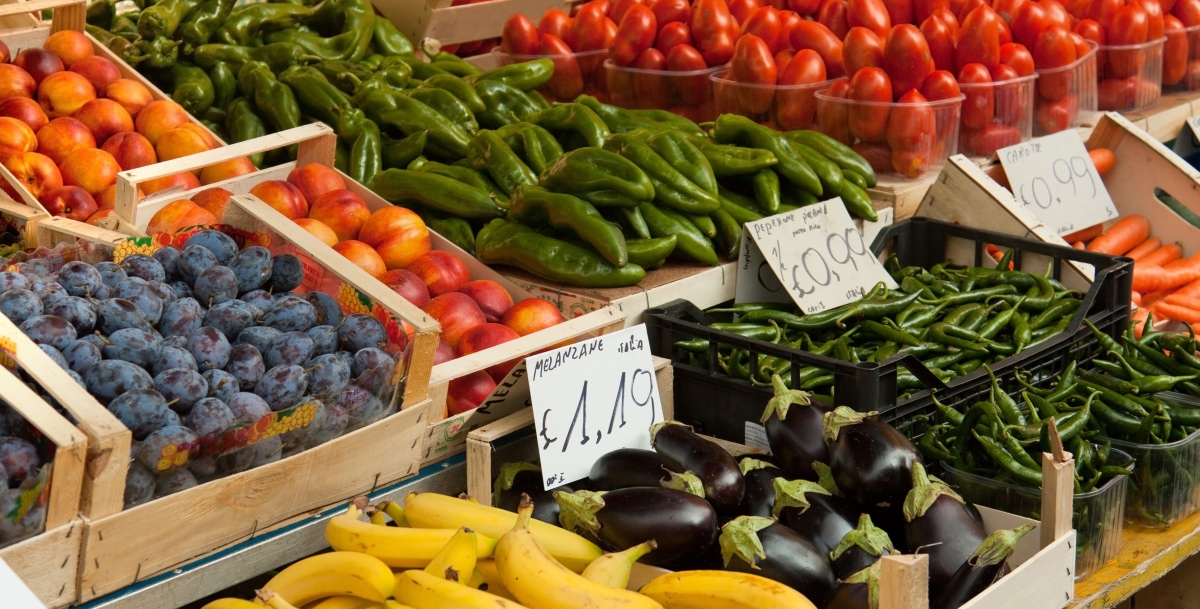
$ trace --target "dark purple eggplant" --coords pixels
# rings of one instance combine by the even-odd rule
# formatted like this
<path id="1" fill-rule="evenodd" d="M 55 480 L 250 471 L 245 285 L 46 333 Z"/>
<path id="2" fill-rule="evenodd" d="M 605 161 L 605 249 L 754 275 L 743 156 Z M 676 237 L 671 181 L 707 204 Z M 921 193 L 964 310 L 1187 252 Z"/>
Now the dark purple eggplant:
<path id="1" fill-rule="evenodd" d="M 712 506 L 704 499 L 688 492 L 660 487 L 633 487 L 604 492 L 580 491 L 573 493 L 556 493 L 555 497 L 561 509 L 561 527 L 592 536 L 613 551 L 622 551 L 651 539 L 656 542 L 658 548 L 641 558 L 642 562 L 669 569 L 685 567 L 702 555 L 716 541 L 718 534 L 717 516 Z"/>
<path id="2" fill-rule="evenodd" d="M 987 534 L 966 508 L 964 500 L 947 485 L 939 480 L 927 476 L 924 467 L 918 463 L 913 465 L 911 475 L 913 487 L 903 503 L 904 522 L 900 548 L 906 553 L 924 553 L 929 555 L 930 591 L 941 590 L 985 539 Z"/>
<path id="3" fill-rule="evenodd" d="M 881 563 L 877 561 L 869 567 L 860 571 L 841 581 L 826 598 L 823 609 L 878 609 L 879 603 L 879 576 Z"/>
<path id="4" fill-rule="evenodd" d="M 570 493 L 575 489 L 565 485 L 549 491 L 545 491 L 540 468 L 537 464 L 523 462 L 503 464 L 493 486 L 493 506 L 516 513 L 522 494 L 527 494 L 534 503 L 532 518 L 558 526 L 559 522 L 559 508 L 553 497 L 554 490 L 560 490 Z"/>
<path id="5" fill-rule="evenodd" d="M 1036 523 L 1030 523 L 1014 529 L 996 531 L 989 535 L 959 568 L 930 606 L 931 609 L 956 609 L 970 600 L 986 589 L 1004 575 L 1003 568 L 1008 557 L 1013 553 L 1017 541 L 1035 527 Z"/>
<path id="6" fill-rule="evenodd" d="M 891 540 L 887 533 L 873 524 L 869 514 L 862 514 L 855 529 L 847 533 L 829 555 L 832 562 L 835 574 L 840 579 L 845 579 L 877 562 L 885 553 L 889 553 L 895 549 Z"/>
<path id="7" fill-rule="evenodd" d="M 845 406 L 840 406 L 824 416 L 824 434 L 829 446 L 829 462 L 836 484 L 850 501 L 868 511 L 878 508 L 898 507 L 912 487 L 911 472 L 913 463 L 921 463 L 921 457 L 916 447 L 899 431 L 874 417 L 872 413 L 858 413 Z"/>
<path id="8" fill-rule="evenodd" d="M 752 516 L 740 516 L 724 526 L 719 541 L 726 570 L 750 573 L 774 580 L 789 586 L 811 599 L 824 599 L 837 583 L 828 558 L 810 541 L 794 531 L 772 519 Z"/>
<path id="9" fill-rule="evenodd" d="M 783 476 L 784 472 L 772 464 L 752 458 L 748 458 L 739 461 L 739 467 L 743 474 L 746 486 L 741 505 L 739 511 L 741 515 L 767 517 L 771 516 L 775 500 L 774 480 Z"/>
<path id="10" fill-rule="evenodd" d="M 775 395 L 769 400 L 760 420 L 764 426 L 771 450 L 779 465 L 790 478 L 815 480 L 817 475 L 811 465 L 813 461 L 829 462 L 829 454 L 822 432 L 822 418 L 830 409 L 823 404 L 811 401 L 811 392 L 787 388 L 779 375 L 773 375 L 772 380 Z"/>
<path id="11" fill-rule="evenodd" d="M 632 487 L 659 486 L 660 480 L 666 477 L 668 471 L 683 473 L 684 469 L 677 463 L 652 450 L 621 448 L 605 454 L 595 461 L 588 475 L 597 491 L 607 491 Z"/>
<path id="12" fill-rule="evenodd" d="M 734 458 L 719 445 L 696 434 L 691 427 L 676 421 L 665 421 L 652 426 L 650 432 L 652 446 L 656 452 L 676 462 L 686 471 L 692 472 L 702 481 L 706 498 L 720 514 L 734 514 L 741 503 L 745 488 L 745 480 Z"/>
<path id="13" fill-rule="evenodd" d="M 836 547 L 847 533 L 854 530 L 860 511 L 854 508 L 845 499 L 830 494 L 828 490 L 813 482 L 805 480 L 790 481 L 778 477 L 773 483 L 775 498 L 772 515 L 785 525 L 810 540 L 826 556 Z"/>

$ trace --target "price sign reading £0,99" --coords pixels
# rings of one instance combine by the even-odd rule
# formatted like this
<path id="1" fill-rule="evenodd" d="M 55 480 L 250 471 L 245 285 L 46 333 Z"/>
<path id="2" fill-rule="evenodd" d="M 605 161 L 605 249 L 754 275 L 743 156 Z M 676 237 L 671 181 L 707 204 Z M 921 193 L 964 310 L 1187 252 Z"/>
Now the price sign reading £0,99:
<path id="1" fill-rule="evenodd" d="M 998 150 L 998 155 L 1016 199 L 1048 228 L 1061 236 L 1098 224 L 1119 215 L 1076 130 L 1068 130 Z"/>
<path id="2" fill-rule="evenodd" d="M 528 357 L 525 361 L 544 485 L 546 490 L 587 477 L 595 460 L 606 453 L 622 448 L 651 449 L 649 427 L 663 420 L 661 401 L 645 326 L 640 325 Z"/>
<path id="3" fill-rule="evenodd" d="M 839 197 L 823 202 L 744 224 L 735 288 L 736 302 L 793 302 L 805 313 L 815 313 L 856 301 L 877 283 L 882 281 L 888 288 L 895 288 L 896 284 L 882 266 L 851 219 Z"/>

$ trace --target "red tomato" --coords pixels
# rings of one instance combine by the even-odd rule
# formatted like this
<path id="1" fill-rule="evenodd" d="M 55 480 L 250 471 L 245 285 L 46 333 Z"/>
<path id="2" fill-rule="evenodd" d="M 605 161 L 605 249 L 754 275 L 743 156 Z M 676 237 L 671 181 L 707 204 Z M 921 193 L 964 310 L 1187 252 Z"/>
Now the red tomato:
<path id="1" fill-rule="evenodd" d="M 966 64 L 958 75 L 958 80 L 965 96 L 962 107 L 962 125 L 967 128 L 980 129 L 992 120 L 995 110 L 995 99 L 991 76 L 986 66 L 978 63 Z"/>
<path id="2" fill-rule="evenodd" d="M 786 47 L 791 45 L 789 41 L 786 45 L 782 42 L 784 37 L 778 10 L 768 6 L 764 6 L 754 11 L 747 20 L 742 23 L 739 36 L 755 35 L 764 41 L 774 54 Z"/>
<path id="3" fill-rule="evenodd" d="M 1073 31 L 1079 34 L 1085 39 L 1093 41 L 1102 46 L 1105 44 L 1106 38 L 1105 32 L 1102 26 L 1096 21 L 1092 19 L 1083 19 L 1077 22 Z"/>
<path id="4" fill-rule="evenodd" d="M 655 44 L 656 49 L 665 54 L 673 47 L 678 44 L 687 44 L 691 45 L 693 41 L 691 36 L 690 29 L 686 23 L 675 22 L 671 22 L 662 27 L 658 32 Z"/>
<path id="5" fill-rule="evenodd" d="M 775 60 L 779 76 L 780 84 L 782 84 L 783 77 L 786 73 L 787 69 L 795 55 L 795 52 L 790 49 L 784 49 L 775 54 Z M 824 68 L 822 61 L 822 72 Z"/>
<path id="6" fill-rule="evenodd" d="M 1010 82 L 1006 84 L 997 86 L 995 90 L 995 109 L 996 119 L 1001 123 L 1007 125 L 1019 125 L 1025 116 L 1027 108 L 1026 94 L 1031 83 L 1026 82 L 1022 83 Z M 994 83 L 1001 83 L 1019 78 L 1020 76 L 1012 66 L 1001 64 L 989 72 Z"/>
<path id="7" fill-rule="evenodd" d="M 1045 9 L 1038 2 L 1026 2 L 1019 7 L 1011 22 L 1013 41 L 1032 49 L 1036 43 L 1039 36 L 1049 25 L 1049 17 Z"/>
<path id="8" fill-rule="evenodd" d="M 913 4 L 914 14 L 914 22 L 918 23 L 922 23 L 938 9 L 945 9 L 949 10 L 950 4 L 950 0 L 914 0 Z"/>
<path id="9" fill-rule="evenodd" d="M 933 12 L 929 17 L 937 18 L 947 25 L 951 30 L 953 34 L 953 38 L 956 46 L 960 37 L 960 22 L 953 12 L 946 8 L 941 8 Z"/>
<path id="10" fill-rule="evenodd" d="M 1185 86 L 1191 89 L 1200 88 L 1200 60 L 1192 60 L 1188 62 L 1187 73 L 1184 80 Z"/>
<path id="11" fill-rule="evenodd" d="M 677 22 L 687 23 L 691 20 L 692 8 L 690 4 L 687 0 L 650 0 L 647 4 L 653 12 L 660 27 L 670 23 Z"/>
<path id="12" fill-rule="evenodd" d="M 750 14 L 762 6 L 759 0 L 731 0 L 728 4 L 730 12 L 737 21 L 738 24 L 744 23 Z"/>
<path id="13" fill-rule="evenodd" d="M 506 53 L 517 55 L 534 55 L 537 51 L 539 40 L 539 34 L 536 26 L 528 17 L 518 13 L 510 17 L 503 26 L 501 37 L 501 50 Z"/>
<path id="14" fill-rule="evenodd" d="M 833 79 L 844 75 L 843 60 L 843 44 L 828 28 L 819 23 L 811 21 L 803 21 L 796 24 L 790 34 L 790 39 L 793 49 L 799 51 L 803 49 L 811 49 L 819 53 L 825 62 L 827 74 Z"/>
<path id="15" fill-rule="evenodd" d="M 1187 71 L 1189 45 L 1186 31 L 1181 21 L 1173 15 L 1167 15 L 1164 19 L 1164 25 L 1166 40 L 1163 51 L 1162 74 L 1163 86 L 1175 85 L 1182 81 Z"/>
<path id="16" fill-rule="evenodd" d="M 848 15 L 848 0 L 823 0 L 817 12 L 816 21 L 831 30 L 839 40 L 845 37 L 849 30 Z"/>
<path id="17" fill-rule="evenodd" d="M 1117 10 L 1108 29 L 1108 38 L 1109 44 L 1114 46 L 1127 45 L 1135 45 L 1145 43 L 1147 39 L 1149 26 L 1149 14 L 1140 4 L 1129 4 Z"/>
<path id="18" fill-rule="evenodd" d="M 992 4 L 993 9 L 997 12 L 1004 21 L 1011 23 L 1021 5 L 1032 0 L 995 0 Z"/>
<path id="19" fill-rule="evenodd" d="M 1185 27 L 1192 27 L 1200 24 L 1200 0 L 1177 0 L 1175 5 L 1171 10 L 1171 14 L 1175 15 L 1182 22 Z"/>
<path id="20" fill-rule="evenodd" d="M 778 91 L 776 98 L 776 120 L 780 129 L 789 130 L 810 128 L 816 109 L 816 101 L 813 90 L 790 90 L 785 88 Z M 826 80 L 825 64 L 818 53 L 807 49 L 796 53 L 788 65 L 787 69 L 780 72 L 779 85 L 801 85 L 822 83 Z"/>
<path id="21" fill-rule="evenodd" d="M 913 23 L 915 9 L 913 5 L 913 0 L 886 0 L 885 5 L 891 24 L 909 24 Z"/>
<path id="22" fill-rule="evenodd" d="M 605 33 L 604 24 L 608 14 L 602 9 L 607 5 L 597 4 L 598 0 L 593 0 L 581 8 L 576 14 L 572 21 L 568 36 L 564 41 L 573 49 L 578 52 L 594 50 L 607 49 L 604 39 Z"/>
<path id="23" fill-rule="evenodd" d="M 538 25 L 538 30 L 540 34 L 551 34 L 565 41 L 571 28 L 572 20 L 565 12 L 559 9 L 550 9 L 544 13 Z"/>
<path id="24" fill-rule="evenodd" d="M 781 26 L 780 44 L 787 48 L 791 48 L 790 37 L 789 35 L 791 30 L 797 22 L 804 20 L 800 15 L 793 11 L 787 10 L 779 11 L 779 15 Z"/>
<path id="25" fill-rule="evenodd" d="M 952 70 L 955 66 L 954 56 L 956 43 L 953 31 L 943 20 L 933 16 L 925 20 L 921 25 L 920 30 L 927 42 L 935 67 L 941 70 Z"/>
<path id="26" fill-rule="evenodd" d="M 564 41 L 551 34 L 541 34 L 537 54 L 553 56 L 554 72 L 546 86 L 553 97 L 560 100 L 568 100 L 573 99 L 583 92 L 583 77 L 579 64 Z"/>
<path id="27" fill-rule="evenodd" d="M 884 67 L 884 42 L 872 31 L 863 27 L 852 27 L 845 38 L 843 48 L 843 59 L 845 72 L 852 75 L 863 67 Z"/>
<path id="28" fill-rule="evenodd" d="M 668 90 L 665 75 L 645 72 L 633 74 L 631 83 L 638 100 L 640 106 L 658 109 L 665 109 L 669 107 L 670 103 L 667 96 Z M 632 67 L 649 71 L 667 71 L 667 59 L 658 49 L 650 48 L 640 53 L 633 63 Z"/>
<path id="29" fill-rule="evenodd" d="M 678 80 L 674 85 L 681 104 L 686 106 L 699 107 L 710 101 L 712 93 L 712 86 L 706 74 L 685 78 L 681 84 Z M 709 67 L 700 51 L 689 45 L 681 44 L 672 48 L 667 54 L 666 60 L 668 70 L 675 72 L 695 72 L 704 70 Z"/>
<path id="30" fill-rule="evenodd" d="M 1016 70 L 1011 66 L 1004 64 L 1000 64 L 989 70 L 989 72 L 993 81 L 997 83 L 1004 81 L 1015 79 L 1020 77 Z"/>
<path id="31" fill-rule="evenodd" d="M 1065 67 L 1077 60 L 1076 49 L 1069 32 L 1061 28 L 1049 28 L 1041 34 L 1033 50 L 1035 65 L 1041 69 Z M 1037 80 L 1038 90 L 1043 98 L 1052 101 L 1060 100 L 1068 94 L 1074 76 L 1069 73 L 1042 74 Z"/>
<path id="32" fill-rule="evenodd" d="M 1013 42 L 1011 29 L 1008 23 L 1003 19 L 999 19 L 998 24 L 998 40 L 1000 45 L 1008 44 Z"/>
<path id="33" fill-rule="evenodd" d="M 652 48 L 657 30 L 657 22 L 653 11 L 645 5 L 638 4 L 629 8 L 619 26 L 616 37 L 609 49 L 609 57 L 617 66 L 629 66 L 645 49 Z"/>
<path id="34" fill-rule="evenodd" d="M 733 53 L 734 39 L 737 33 L 737 23 L 724 0 L 696 0 L 693 10 L 690 27 L 693 38 L 706 62 L 711 66 L 721 65 L 729 61 Z"/>
<path id="35" fill-rule="evenodd" d="M 729 78 L 737 82 L 755 85 L 776 85 L 778 80 L 777 68 L 770 47 L 764 40 L 752 34 L 748 34 L 739 38 L 735 44 L 733 57 L 730 64 Z M 741 87 L 737 90 L 740 108 L 751 113 L 764 113 L 770 111 L 773 100 L 773 92 L 771 88 Z"/>
<path id="36" fill-rule="evenodd" d="M 897 172 L 908 177 L 916 177 L 927 171 L 932 164 L 937 134 L 934 114 L 926 99 L 919 91 L 914 89 L 901 96 L 889 119 L 887 127 L 887 142 L 891 149 L 890 157 L 892 168 Z"/>
<path id="37" fill-rule="evenodd" d="M 703 57 L 695 47 L 685 44 L 680 44 L 671 48 L 666 55 L 667 69 L 671 71 L 682 72 L 699 71 L 707 69 L 708 66 Z"/>
<path id="38" fill-rule="evenodd" d="M 631 67 L 643 70 L 665 71 L 668 70 L 666 56 L 657 49 L 651 48 L 641 52 L 631 65 Z"/>
<path id="39" fill-rule="evenodd" d="M 1091 47 L 1087 39 L 1075 32 L 1071 32 L 1070 35 L 1072 41 L 1075 46 L 1077 58 L 1085 55 L 1090 51 Z"/>
<path id="40" fill-rule="evenodd" d="M 817 100 L 817 128 L 823 133 L 845 144 L 852 143 L 848 127 L 848 104 L 835 100 L 848 98 L 849 82 L 843 79 L 834 82 L 824 94 L 834 100 Z"/>
<path id="41" fill-rule="evenodd" d="M 1076 120 L 1079 109 L 1078 98 L 1069 95 L 1057 101 L 1039 101 L 1036 113 L 1036 123 L 1041 132 L 1048 134 L 1062 131 L 1070 127 Z"/>
<path id="42" fill-rule="evenodd" d="M 1174 5 L 1176 4 L 1176 0 L 1164 0 L 1160 1 L 1164 14 L 1170 14 L 1173 9 Z"/>
<path id="43" fill-rule="evenodd" d="M 1137 87 L 1137 77 L 1127 78 L 1108 78 L 1099 82 L 1097 91 L 1098 95 L 1098 106 L 1101 111 L 1114 110 L 1123 110 L 1134 104 Z"/>
<path id="44" fill-rule="evenodd" d="M 991 123 L 980 129 L 963 129 L 960 134 L 960 151 L 969 155 L 990 157 L 995 154 L 997 150 L 1020 143 L 1022 135 L 1021 131 L 1017 127 L 1005 124 Z"/>
<path id="45" fill-rule="evenodd" d="M 1057 24 L 1069 30 L 1073 25 L 1074 19 L 1062 4 L 1055 0 L 1039 0 L 1039 2 L 1045 10 L 1050 21 L 1049 24 L 1052 26 Z"/>
<path id="46" fill-rule="evenodd" d="M 1098 22 L 1105 31 L 1108 30 L 1117 11 L 1125 5 L 1124 0 L 1091 0 L 1084 17 Z"/>
<path id="47" fill-rule="evenodd" d="M 608 12 L 607 16 L 616 23 L 620 23 L 620 22 L 630 7 L 636 4 L 641 4 L 641 0 L 614 0 Z"/>
<path id="48" fill-rule="evenodd" d="M 928 101 L 935 101 L 958 98 L 962 93 L 956 78 L 951 72 L 944 70 L 936 70 L 927 76 L 921 87 L 921 93 Z"/>
<path id="49" fill-rule="evenodd" d="M 855 153 L 859 155 L 865 159 L 877 173 L 889 172 L 893 171 L 892 162 L 892 153 L 889 147 L 881 143 L 859 142 L 851 146 Z"/>
<path id="50" fill-rule="evenodd" d="M 880 68 L 868 67 L 860 70 L 851 77 L 847 96 L 850 100 L 860 102 L 879 102 L 875 104 L 854 104 L 850 107 L 848 115 L 848 124 L 851 135 L 859 140 L 872 141 L 884 141 L 890 112 L 890 104 L 893 100 L 891 82 L 886 72 Z"/>
<path id="51" fill-rule="evenodd" d="M 882 39 L 887 37 L 892 25 L 888 11 L 882 0 L 849 0 L 848 4 L 847 21 L 850 27 L 862 26 L 869 29 Z"/>
<path id="52" fill-rule="evenodd" d="M 827 80 L 825 65 L 824 61 L 818 53 L 810 49 L 806 49 L 794 53 L 789 62 L 787 69 L 779 71 L 778 85 L 796 85 L 821 83 Z"/>
<path id="53" fill-rule="evenodd" d="M 891 79 L 894 95 L 901 96 L 908 92 L 919 88 L 927 75 L 936 68 L 928 44 L 918 28 L 910 24 L 901 24 L 892 28 L 885 42 L 884 53 L 884 67 Z"/>
<path id="54" fill-rule="evenodd" d="M 976 9 L 981 6 L 989 5 L 986 0 L 967 0 L 957 7 L 951 7 L 957 19 L 961 22 L 965 22 L 967 16 Z"/>
<path id="55" fill-rule="evenodd" d="M 1147 14 L 1148 18 L 1147 41 L 1154 41 L 1163 38 L 1165 34 L 1164 14 L 1161 3 L 1157 0 L 1134 0 L 1144 8 Z"/>
<path id="56" fill-rule="evenodd" d="M 989 68 L 999 63 L 1000 55 L 999 26 L 1000 18 L 994 10 L 987 6 L 981 6 L 970 13 L 962 24 L 962 29 L 955 55 L 955 62 L 959 69 L 971 63 L 980 63 Z"/>
<path id="57" fill-rule="evenodd" d="M 820 0 L 787 0 L 786 4 L 786 8 L 802 16 L 810 16 L 816 13 L 820 5 Z"/>
<path id="58" fill-rule="evenodd" d="M 1017 43 L 1009 43 L 1001 46 L 1000 51 L 1000 60 L 1001 64 L 1009 66 L 1013 68 L 1018 76 L 1029 76 L 1035 74 L 1035 65 L 1032 54 L 1024 45 Z"/>

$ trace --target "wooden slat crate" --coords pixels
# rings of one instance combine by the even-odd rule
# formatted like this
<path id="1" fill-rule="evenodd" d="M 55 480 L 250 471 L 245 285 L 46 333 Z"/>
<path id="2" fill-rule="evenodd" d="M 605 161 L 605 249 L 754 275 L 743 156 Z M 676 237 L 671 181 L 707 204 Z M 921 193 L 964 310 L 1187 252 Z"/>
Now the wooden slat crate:
<path id="1" fill-rule="evenodd" d="M 451 7 L 451 0 L 375 0 L 374 4 L 379 12 L 396 24 L 397 28 L 419 47 L 425 38 L 433 39 L 442 44 L 452 44 L 499 37 L 504 23 L 513 14 L 522 13 L 536 23 L 545 11 L 556 7 L 568 11 L 572 2 L 561 0 L 493 0 Z"/>
<path id="2" fill-rule="evenodd" d="M 39 221 L 50 217 L 49 214 L 24 204 L 12 201 L 0 193 L 0 226 L 9 225 L 16 227 L 21 234 L 21 243 L 23 248 L 34 247 L 36 226 Z"/>

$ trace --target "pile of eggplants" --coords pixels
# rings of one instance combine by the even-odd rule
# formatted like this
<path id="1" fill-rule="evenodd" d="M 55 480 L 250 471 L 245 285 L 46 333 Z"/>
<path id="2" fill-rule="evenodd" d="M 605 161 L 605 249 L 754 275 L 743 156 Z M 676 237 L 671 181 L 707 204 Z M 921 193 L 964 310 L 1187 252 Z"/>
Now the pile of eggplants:
<path id="1" fill-rule="evenodd" d="M 641 562 L 672 570 L 723 569 L 753 573 L 792 586 L 819 607 L 830 609 L 878 609 L 879 557 L 896 552 L 929 554 L 929 595 L 934 609 L 956 609 L 1008 573 L 1007 560 L 1026 528 L 987 534 L 976 510 L 944 483 L 926 473 L 919 450 L 901 433 L 873 416 L 842 407 L 834 409 L 814 401 L 808 392 L 790 389 L 775 378 L 775 393 L 761 417 L 772 452 L 735 455 L 681 423 L 667 420 L 650 428 L 652 450 L 622 449 L 605 454 L 592 465 L 589 478 L 546 492 L 534 464 L 506 465 L 495 487 L 494 504 L 510 510 L 523 492 L 543 502 L 551 498 L 555 506 L 534 512 L 536 517 L 584 535 L 609 551 L 621 551 L 653 539 L 656 545 Z"/>

